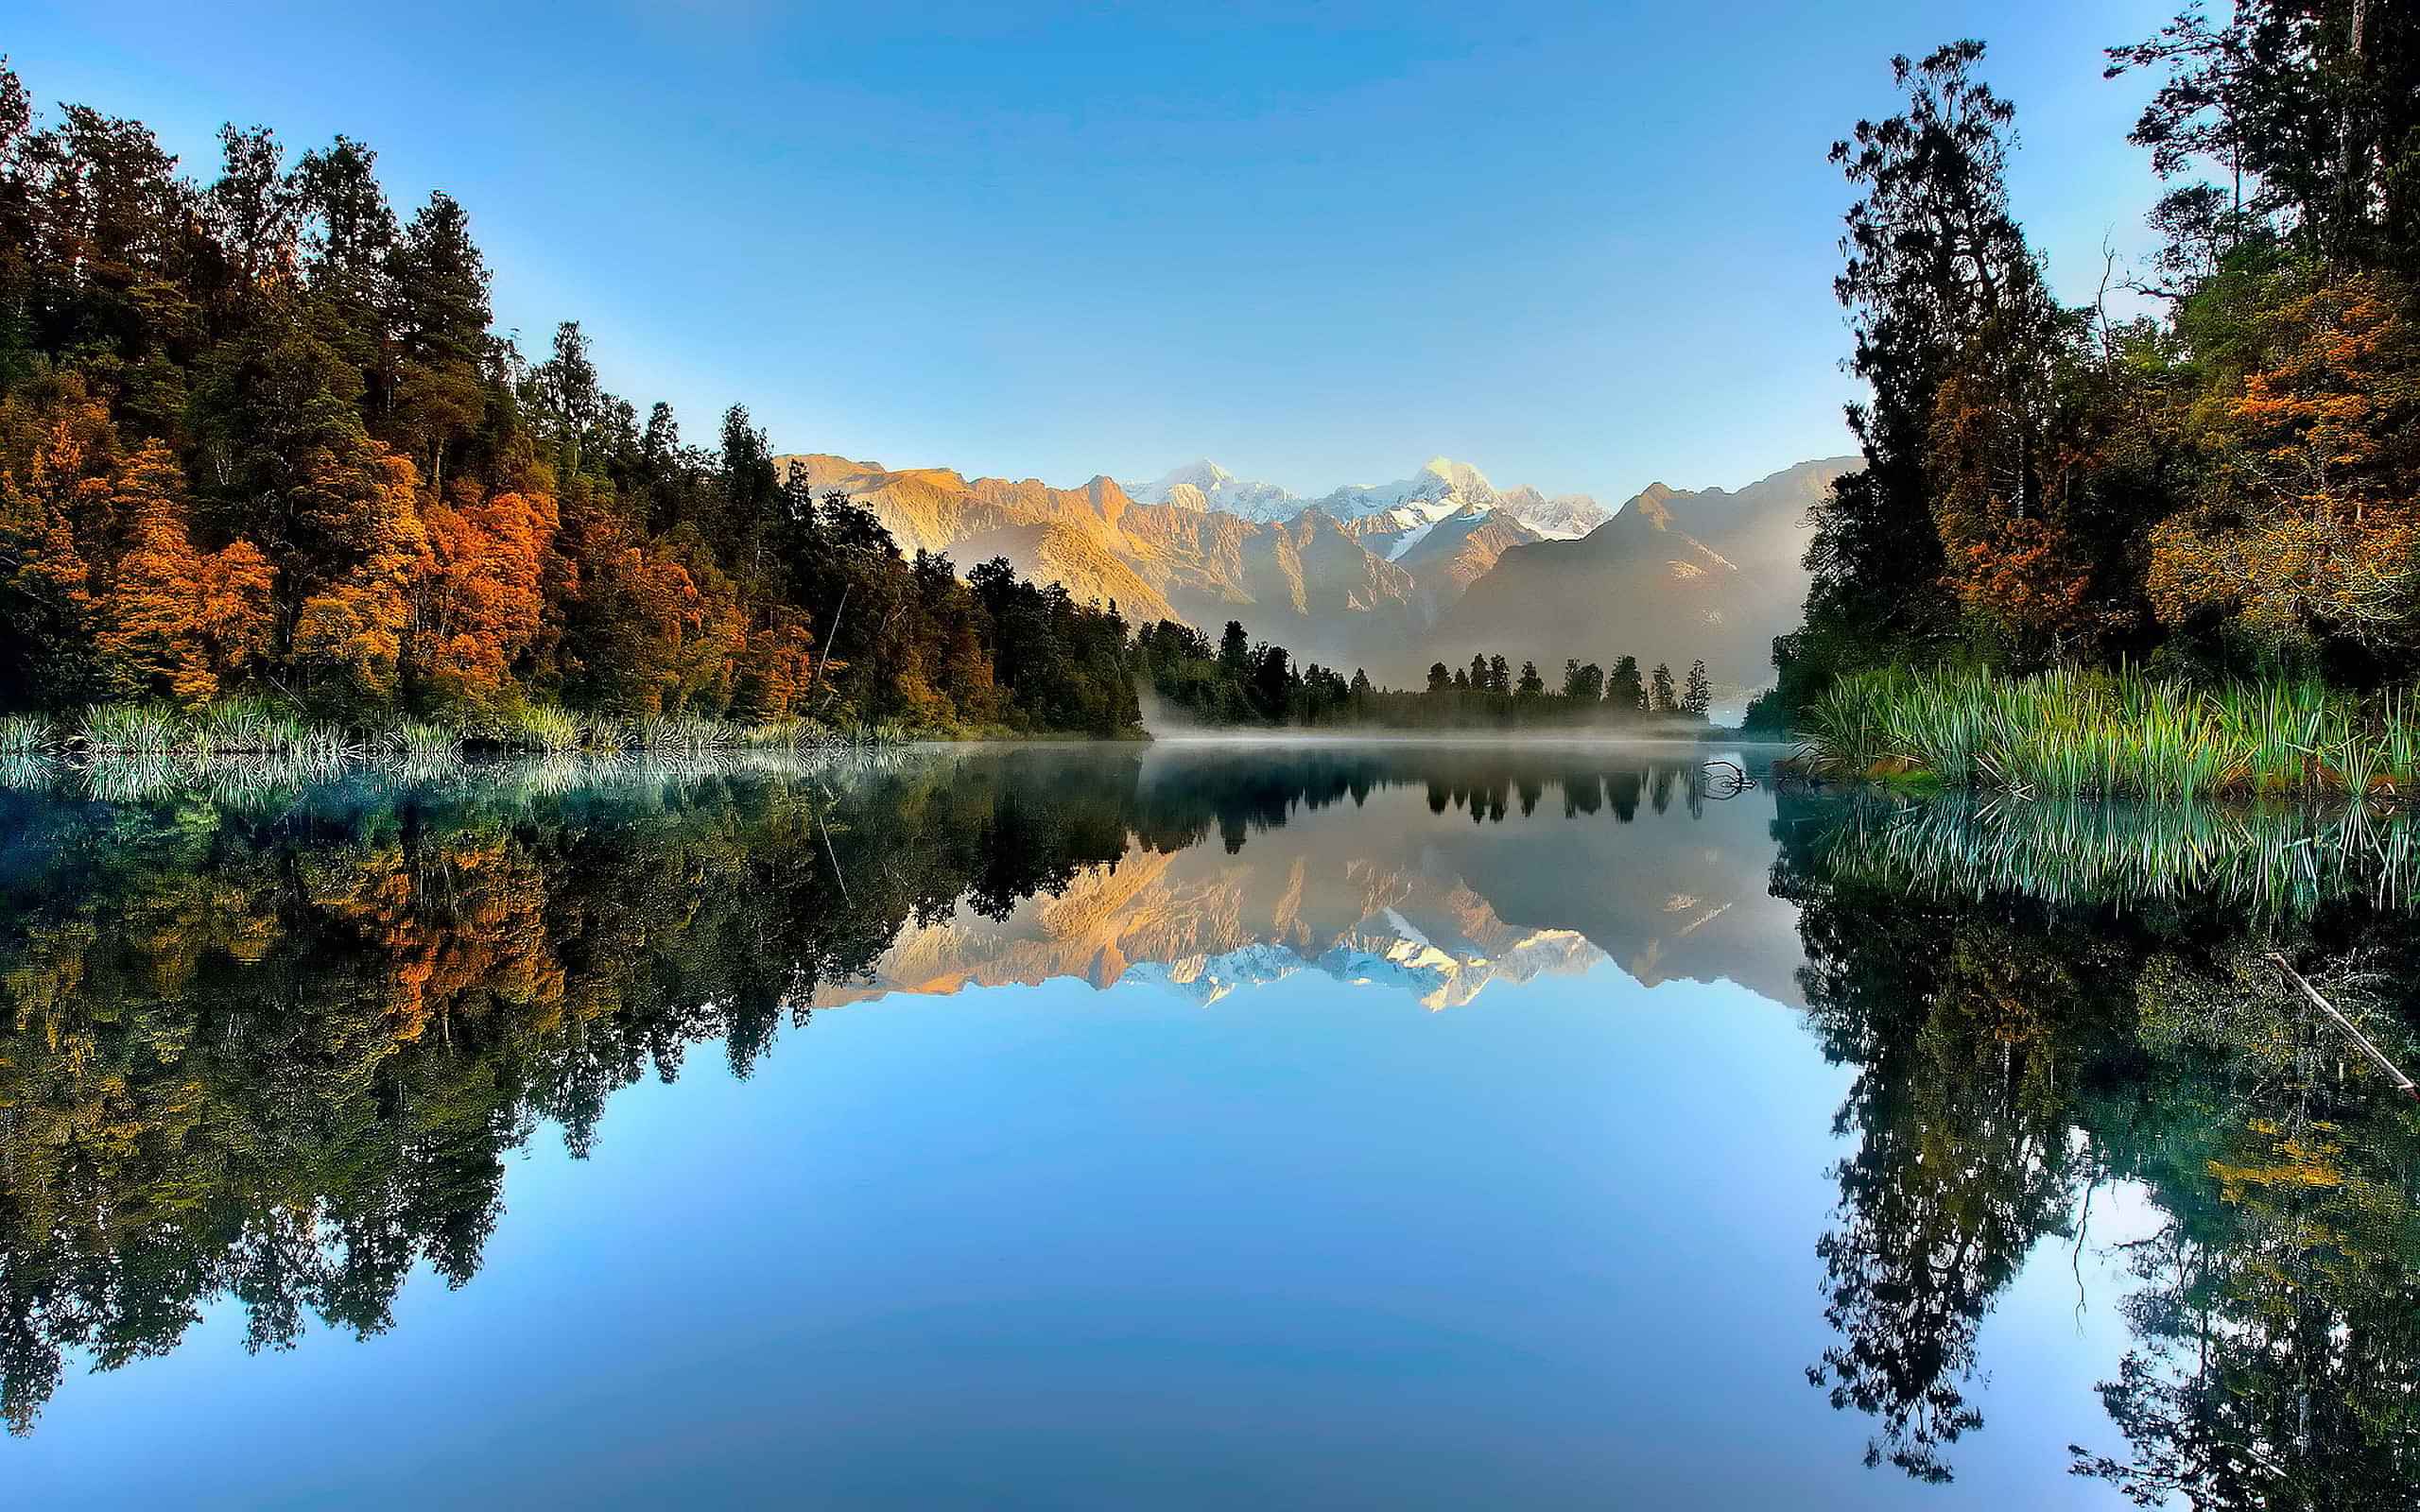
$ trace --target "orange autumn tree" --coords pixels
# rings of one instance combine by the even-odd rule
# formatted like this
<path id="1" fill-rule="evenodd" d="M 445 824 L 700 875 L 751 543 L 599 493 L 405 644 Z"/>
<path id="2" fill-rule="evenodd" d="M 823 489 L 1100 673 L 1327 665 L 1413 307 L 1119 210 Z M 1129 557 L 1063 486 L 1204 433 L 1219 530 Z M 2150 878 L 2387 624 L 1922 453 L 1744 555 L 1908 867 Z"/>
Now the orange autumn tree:
<path id="1" fill-rule="evenodd" d="M 135 696 L 198 704 L 243 689 L 291 702 L 316 718 L 369 726 L 404 714 L 479 716 L 533 700 L 605 716 L 673 712 L 782 719 L 807 703 L 818 720 L 1067 729 L 1136 723 L 1123 625 L 1095 610 L 996 622 L 949 572 L 911 573 L 872 510 L 773 472 L 771 443 L 736 404 L 723 416 L 719 448 L 683 444 L 669 404 L 643 409 L 606 390 L 576 321 L 558 328 L 550 355 L 532 363 L 495 323 L 471 209 L 438 192 L 416 209 L 388 203 L 370 146 L 348 139 L 295 153 L 267 127 L 223 130 L 217 163 L 191 180 L 141 122 L 69 103 L 50 118 L 0 58 L 0 710 L 68 722 L 97 700 Z"/>
<path id="2" fill-rule="evenodd" d="M 293 656 L 309 685 L 366 703 L 386 703 L 395 695 L 414 580 L 426 570 L 429 544 L 416 506 L 417 473 L 410 462 L 375 442 L 356 459 L 345 461 L 324 453 L 313 460 L 306 490 L 307 508 L 319 517 L 321 528 L 349 547 L 350 569 L 302 604 L 292 638 Z"/>
<path id="3" fill-rule="evenodd" d="M 2105 622 L 2091 599 L 2092 571 L 2075 542 L 2066 518 L 2087 461 L 2066 439 L 2070 426 L 2059 388 L 2071 324 L 2031 280 L 2015 316 L 1990 322 L 1937 390 L 1925 459 L 1933 490 L 1932 513 L 1943 548 L 1945 582 L 1963 608 L 2030 656 L 2055 657 L 2087 644 Z"/>
<path id="4" fill-rule="evenodd" d="M 811 623 L 804 611 L 779 607 L 770 612 L 770 623 L 752 629 L 735 664 L 731 706 L 732 713 L 764 722 L 777 721 L 809 713 L 800 705 L 814 680 L 815 649 Z"/>
<path id="5" fill-rule="evenodd" d="M 499 696 L 510 679 L 515 661 L 542 632 L 546 609 L 545 574 L 559 522 L 554 497 L 538 490 L 486 494 L 471 483 L 457 483 L 451 504 L 431 504 L 423 512 L 429 550 L 428 570 L 416 579 L 409 599 L 410 676 L 438 702 L 483 708 Z"/>
<path id="6" fill-rule="evenodd" d="M 81 382 L 71 378 L 48 392 L 14 393 L 0 404 L 0 669 L 27 688 L 71 686 L 88 652 L 91 576 L 88 549 L 110 488 L 107 472 L 113 434 L 105 406 L 85 397 Z"/>
<path id="7" fill-rule="evenodd" d="M 2213 406 L 2214 487 L 2204 501 L 2154 531 L 2148 588 L 2155 611 L 2171 626 L 2213 615 L 2234 616 L 2260 641 L 2284 646 L 2338 635 L 2376 648 L 2420 645 L 2420 337 L 2410 287 L 2390 275 L 2371 272 L 2320 284 L 2274 308 L 2261 326 L 2268 355 L 2235 392 Z"/>
<path id="8" fill-rule="evenodd" d="M 181 472 L 169 449 L 154 441 L 134 454 L 115 472 L 107 507 L 113 529 L 126 541 L 96 606 L 96 644 L 109 682 L 123 694 L 164 694 L 192 708 L 208 703 L 244 666 L 266 654 L 271 643 L 273 570 L 251 541 L 239 540 L 214 553 L 199 552 L 192 542 Z"/>

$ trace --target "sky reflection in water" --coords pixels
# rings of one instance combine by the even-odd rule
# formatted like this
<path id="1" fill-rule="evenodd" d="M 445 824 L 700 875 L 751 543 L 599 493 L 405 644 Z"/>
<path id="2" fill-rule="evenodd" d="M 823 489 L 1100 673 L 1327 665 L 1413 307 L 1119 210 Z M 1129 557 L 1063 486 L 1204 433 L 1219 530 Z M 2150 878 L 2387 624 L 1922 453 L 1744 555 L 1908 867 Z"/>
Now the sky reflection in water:
<path id="1" fill-rule="evenodd" d="M 2237 976 L 2232 948 L 2280 939 L 2357 994 L 2411 933 L 2359 864 L 2296 909 L 2194 884 L 2186 902 L 1911 892 L 1893 816 L 1769 790 L 1709 801 L 1670 753 L 1338 749 L 963 752 L 806 774 L 504 777 L 120 808 L 7 794 L 0 941 L 14 1014 L 8 1201 L 9 1401 L 32 1431 L 1 1446 L 0 1480 L 49 1504 L 785 1502 L 833 1504 L 2121 1504 L 2106 1479 L 2070 1476 L 2071 1442 L 2130 1472 L 2224 1475 L 2232 1444 L 2363 1506 L 2410 1463 L 2411 1422 L 2377 1403 L 2411 1377 L 2411 1126 Z M 2140 1391 L 2131 1437 L 2096 1393 L 2192 1319 L 2252 1316 L 2226 1406 Z M 2355 1341 L 2303 1370 L 2386 1375 L 2374 1398 L 2273 1443 L 2278 1361 L 2313 1338 Z M 2219 1025 L 2264 1032 L 2260 1057 L 2209 1050 Z M 1962 855 L 2007 838 L 1966 814 Z"/>

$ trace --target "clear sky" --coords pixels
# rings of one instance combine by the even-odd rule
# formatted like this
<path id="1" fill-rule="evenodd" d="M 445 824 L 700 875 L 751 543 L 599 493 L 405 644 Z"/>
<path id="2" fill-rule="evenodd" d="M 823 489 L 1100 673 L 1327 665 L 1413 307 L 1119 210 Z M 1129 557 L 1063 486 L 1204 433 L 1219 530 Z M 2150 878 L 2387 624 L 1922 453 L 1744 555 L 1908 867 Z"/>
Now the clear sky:
<path id="1" fill-rule="evenodd" d="M 1436 453 L 1476 462 L 1495 480 L 1620 500 L 1648 482 L 1735 486 L 1797 460 L 1845 451 L 1842 316 L 1828 293 L 1846 190 L 1824 151 L 1856 118 L 1893 109 L 1886 59 L 1966 34 L 1990 43 L 1985 76 L 2019 107 L 2015 205 L 2066 297 L 2091 297 L 2104 240 L 2139 251 L 2155 182 L 2124 136 L 2149 84 L 2100 78 L 2100 46 L 2147 35 L 2176 0 L 2048 0 L 2028 4 L 1454 6 L 1220 7 L 778 6 L 737 0 L 577 9 L 433 0 L 399 8 L 17 1 L 0 43 L 45 108 L 63 98 L 145 120 L 206 176 L 221 120 L 273 125 L 297 151 L 341 131 L 375 146 L 390 194 L 406 207 L 441 186 L 466 203 L 494 270 L 497 319 L 538 349 L 561 318 L 585 323 L 610 385 L 638 404 L 669 398 L 700 440 L 730 402 L 747 403 L 782 448 L 1074 483 L 1099 472 L 1132 480 L 1201 455 L 1304 492 L 1403 476 Z"/>

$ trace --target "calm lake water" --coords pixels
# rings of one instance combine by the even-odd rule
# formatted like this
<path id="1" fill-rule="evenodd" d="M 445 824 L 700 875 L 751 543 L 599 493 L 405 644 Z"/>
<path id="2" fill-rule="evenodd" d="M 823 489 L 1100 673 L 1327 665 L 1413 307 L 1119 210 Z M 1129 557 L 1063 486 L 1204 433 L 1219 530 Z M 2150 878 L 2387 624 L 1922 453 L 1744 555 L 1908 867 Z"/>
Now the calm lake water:
<path id="1" fill-rule="evenodd" d="M 1963 1507 L 2409 1506 L 2420 1476 L 2420 1113 L 2294 998 L 2264 953 L 2279 949 L 2407 1065 L 2420 1063 L 2413 836 L 2381 816 L 1894 803 L 1706 784 L 1696 750 L 1376 746 L 968 748 L 793 767 L 530 766 L 278 784 L 247 774 L 22 773 L 0 795 L 0 1503 L 29 1506 L 460 1505 Z"/>

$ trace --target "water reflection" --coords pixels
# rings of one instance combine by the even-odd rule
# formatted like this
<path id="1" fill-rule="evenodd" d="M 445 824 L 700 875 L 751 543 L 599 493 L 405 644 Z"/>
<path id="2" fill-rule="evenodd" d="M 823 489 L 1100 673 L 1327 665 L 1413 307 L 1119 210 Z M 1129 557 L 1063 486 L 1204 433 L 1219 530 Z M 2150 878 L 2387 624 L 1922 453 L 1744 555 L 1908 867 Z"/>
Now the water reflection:
<path id="1" fill-rule="evenodd" d="M 1639 981 L 1726 979 L 1803 1009 L 1822 1056 L 1853 1073 L 1836 1119 L 1838 1207 L 1816 1245 L 1833 1342 L 1807 1373 L 1835 1404 L 1873 1418 L 1872 1460 L 1941 1482 L 1978 1428 L 1984 1321 L 2045 1246 L 2089 1246 L 2095 1194 L 2138 1193 L 2158 1221 L 2125 1243 L 2132 1347 L 2102 1389 L 2109 1429 L 2075 1464 L 2149 1504 L 2177 1493 L 2206 1506 L 2397 1506 L 2420 1475 L 2420 1155 L 2413 1119 L 2288 994 L 2263 953 L 2281 947 L 2408 1065 L 2415 1054 L 2407 830 L 2377 816 L 1880 806 L 1762 788 L 1719 801 L 1697 780 L 1694 755 L 1378 747 L 962 752 L 759 769 L 550 766 L 398 774 L 104 803 L 88 787 L 0 795 L 0 1411 L 27 1433 L 79 1354 L 105 1369 L 171 1349 L 215 1300 L 238 1303 L 253 1348 L 289 1344 L 314 1316 L 366 1336 L 385 1331 L 413 1266 L 468 1283 L 503 1212 L 505 1159 L 544 1123 L 589 1149 L 613 1092 L 710 1044 L 744 1077 L 785 1026 L 869 997 L 1064 977 L 1207 1001 L 1306 972 L 1461 1011 L 1514 984 L 1612 961 Z"/>
<path id="2" fill-rule="evenodd" d="M 2075 1447 L 2077 1471 L 2108 1479 L 2146 1506 L 2181 1495 L 2199 1507 L 2404 1505 L 2420 1476 L 2420 1211 L 2414 1204 L 2420 1149 L 2411 1114 L 2292 993 L 2265 954 L 2283 947 L 2403 1063 L 2411 1063 L 2415 933 L 2408 890 L 2387 907 L 2408 834 L 2399 821 L 2282 811 L 2270 816 L 1984 811 L 1946 804 L 1886 816 L 1850 809 L 1784 829 L 1773 890 L 1800 904 L 1809 1018 L 1828 1057 L 1858 1071 L 1838 1122 L 1857 1147 L 1841 1164 L 1838 1223 L 1820 1244 L 1829 1280 L 1826 1315 L 1842 1338 L 1809 1377 L 1880 1423 L 1872 1452 L 1927 1480 L 1949 1475 L 1948 1446 L 1980 1423 L 1964 1392 L 1979 1367 L 1976 1332 L 2030 1252 L 2048 1238 L 2082 1242 L 2094 1191 L 2136 1183 L 2158 1208 L 2159 1228 L 2126 1246 L 2139 1288 L 2123 1305 L 2137 1343 L 2100 1391 L 2124 1449 Z M 2216 850 L 2199 843 L 2217 828 L 2239 842 Z"/>

